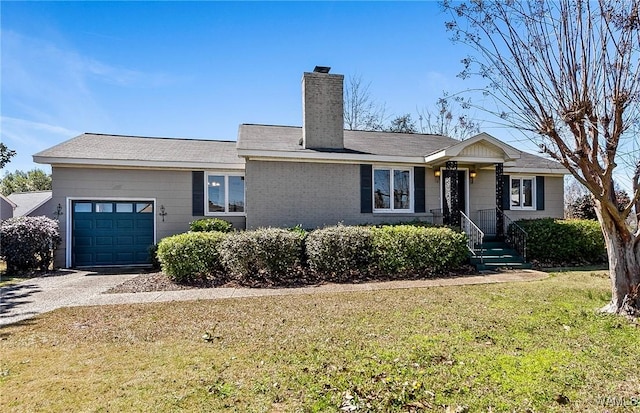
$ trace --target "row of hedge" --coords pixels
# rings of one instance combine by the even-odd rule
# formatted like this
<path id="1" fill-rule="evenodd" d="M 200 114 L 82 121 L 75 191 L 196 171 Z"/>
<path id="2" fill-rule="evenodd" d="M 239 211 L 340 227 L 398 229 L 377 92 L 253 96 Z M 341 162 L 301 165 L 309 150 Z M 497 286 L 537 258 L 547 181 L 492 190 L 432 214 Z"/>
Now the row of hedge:
<path id="1" fill-rule="evenodd" d="M 548 218 L 530 220 L 524 220 L 516 222 L 527 232 L 527 259 L 540 266 L 569 266 L 591 264 L 607 263 L 607 253 L 600 224 L 596 221 L 585 219 L 575 219 L 563 220 Z"/>
<path id="2" fill-rule="evenodd" d="M 223 281 L 232 281 L 248 285 L 264 284 L 275 285 L 287 285 L 311 274 L 314 282 L 326 280 L 345 281 L 365 277 L 369 279 L 381 277 L 388 278 L 401 278 L 408 275 L 433 275 L 460 268 L 467 259 L 466 235 L 447 228 L 431 228 L 406 225 L 375 227 L 343 226 L 339 225 L 310 232 L 272 228 L 228 233 L 216 232 L 190 232 L 165 238 L 159 243 L 157 253 L 163 272 L 178 282 L 192 282 L 205 277 L 219 277 Z"/>

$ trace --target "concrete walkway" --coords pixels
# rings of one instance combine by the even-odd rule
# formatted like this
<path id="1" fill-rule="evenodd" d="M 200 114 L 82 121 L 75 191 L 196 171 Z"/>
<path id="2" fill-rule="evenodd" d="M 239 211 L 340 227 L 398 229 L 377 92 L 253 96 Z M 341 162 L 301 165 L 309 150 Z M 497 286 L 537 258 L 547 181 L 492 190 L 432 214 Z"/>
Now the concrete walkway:
<path id="1" fill-rule="evenodd" d="M 34 317 L 39 314 L 64 307 L 177 301 L 221 299 L 247 297 L 294 295 L 325 293 L 368 291 L 462 285 L 531 281 L 546 278 L 547 274 L 539 271 L 527 270 L 448 278 L 424 280 L 378 282 L 355 284 L 327 284 L 316 286 L 297 288 L 267 289 L 237 288 L 217 288 L 154 292 L 103 294 L 109 289 L 139 275 L 138 273 L 122 274 L 98 274 L 94 272 L 68 270 L 59 275 L 30 279 L 15 285 L 0 288 L 0 326 L 6 325 Z"/>

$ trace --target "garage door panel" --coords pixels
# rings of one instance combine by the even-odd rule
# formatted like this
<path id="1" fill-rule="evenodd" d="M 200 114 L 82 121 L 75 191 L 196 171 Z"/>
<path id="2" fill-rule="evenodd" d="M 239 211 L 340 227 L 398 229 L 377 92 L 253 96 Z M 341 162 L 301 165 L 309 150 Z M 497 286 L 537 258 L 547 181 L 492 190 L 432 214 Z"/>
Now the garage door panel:
<path id="1" fill-rule="evenodd" d="M 75 239 L 74 246 L 78 248 L 85 247 L 92 247 L 93 245 L 93 240 L 95 240 L 91 237 L 83 236 L 75 237 Z"/>
<path id="2" fill-rule="evenodd" d="M 121 246 L 130 246 L 134 245 L 134 237 L 132 236 L 118 236 L 116 239 L 116 245 Z"/>
<path id="3" fill-rule="evenodd" d="M 139 229 L 152 229 L 153 227 L 153 220 L 151 219 L 144 219 L 142 220 L 137 220 L 136 223 L 136 228 Z"/>
<path id="4" fill-rule="evenodd" d="M 95 254 L 95 258 L 96 264 L 101 265 L 111 265 L 113 261 L 114 257 L 114 253 L 102 252 L 98 252 Z"/>
<path id="5" fill-rule="evenodd" d="M 120 229 L 130 229 L 134 228 L 133 219 L 119 219 L 115 222 L 117 223 L 117 228 Z"/>
<path id="6" fill-rule="evenodd" d="M 79 219 L 75 218 L 73 224 L 73 228 L 76 229 L 82 230 L 83 229 L 87 229 L 89 230 L 93 228 L 93 222 L 92 220 L 84 219 Z"/>
<path id="7" fill-rule="evenodd" d="M 95 239 L 95 245 L 98 246 L 109 246 L 113 245 L 113 237 L 109 236 L 96 236 Z"/>
<path id="8" fill-rule="evenodd" d="M 77 266 L 116 265 L 149 264 L 148 248 L 154 243 L 154 213 L 130 212 L 137 203 L 146 205 L 151 204 L 147 201 L 135 201 L 114 202 L 99 200 L 93 201 L 74 201 L 72 223 L 72 265 Z"/>
<path id="9" fill-rule="evenodd" d="M 95 228 L 98 229 L 109 229 L 113 228 L 113 220 L 111 219 L 96 219 L 95 222 Z"/>
<path id="10" fill-rule="evenodd" d="M 117 253 L 116 254 L 116 262 L 119 263 L 128 263 L 136 260 L 134 258 L 134 253 L 130 252 L 119 252 Z"/>

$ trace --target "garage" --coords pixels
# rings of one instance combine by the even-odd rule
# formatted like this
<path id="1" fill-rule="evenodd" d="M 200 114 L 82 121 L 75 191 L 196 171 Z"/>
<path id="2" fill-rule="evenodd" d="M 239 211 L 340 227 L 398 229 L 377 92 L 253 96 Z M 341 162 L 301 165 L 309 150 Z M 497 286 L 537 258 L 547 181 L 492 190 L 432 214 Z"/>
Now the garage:
<path id="1" fill-rule="evenodd" d="M 117 201 L 105 200 L 74 200 L 71 205 L 72 217 L 72 266 L 77 267 L 88 266 L 137 265 L 150 263 L 148 249 L 154 242 L 154 202 L 146 200 Z"/>

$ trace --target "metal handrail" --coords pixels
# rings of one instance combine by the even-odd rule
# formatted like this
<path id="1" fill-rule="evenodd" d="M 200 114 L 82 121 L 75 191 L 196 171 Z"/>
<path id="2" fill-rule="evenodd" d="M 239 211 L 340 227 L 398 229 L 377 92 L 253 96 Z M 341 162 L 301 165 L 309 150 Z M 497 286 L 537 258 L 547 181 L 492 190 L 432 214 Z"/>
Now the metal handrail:
<path id="1" fill-rule="evenodd" d="M 506 215 L 503 211 L 496 209 L 498 214 L 502 214 L 504 229 L 505 241 L 509 246 L 517 251 L 523 258 L 526 263 L 527 260 L 526 256 L 527 254 L 527 241 L 528 233 L 519 225 Z"/>
<path id="2" fill-rule="evenodd" d="M 461 230 L 467 234 L 468 238 L 467 246 L 473 255 L 477 255 L 476 246 L 479 245 L 480 247 L 480 260 L 483 264 L 483 249 L 482 245 L 484 237 L 484 233 L 464 212 L 460 211 L 461 218 Z"/>

